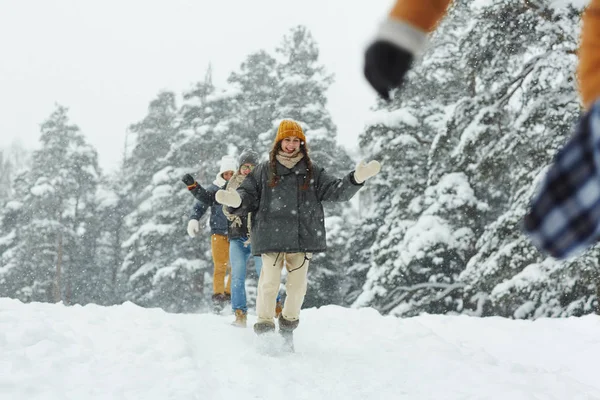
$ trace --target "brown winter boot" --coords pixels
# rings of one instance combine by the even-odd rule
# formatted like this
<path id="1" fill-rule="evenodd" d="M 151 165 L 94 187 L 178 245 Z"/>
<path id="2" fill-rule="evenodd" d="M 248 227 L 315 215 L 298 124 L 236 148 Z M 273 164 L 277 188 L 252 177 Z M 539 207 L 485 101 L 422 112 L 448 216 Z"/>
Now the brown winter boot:
<path id="1" fill-rule="evenodd" d="M 243 310 L 237 309 L 235 311 L 235 321 L 232 322 L 232 325 L 238 327 L 242 328 L 246 328 L 247 326 L 247 315 Z"/>
<path id="2" fill-rule="evenodd" d="M 275 324 L 271 321 L 260 321 L 254 324 L 254 330 L 257 335 L 261 335 L 267 333 L 274 332 L 275 328 Z"/>

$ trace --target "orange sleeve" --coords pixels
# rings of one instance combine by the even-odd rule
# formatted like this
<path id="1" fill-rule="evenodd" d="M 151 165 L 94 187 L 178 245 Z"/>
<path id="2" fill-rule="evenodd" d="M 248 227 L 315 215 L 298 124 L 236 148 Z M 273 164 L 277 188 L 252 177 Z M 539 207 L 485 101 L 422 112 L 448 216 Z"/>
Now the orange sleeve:
<path id="1" fill-rule="evenodd" d="M 390 13 L 390 17 L 396 20 L 404 21 L 428 33 L 432 32 L 445 15 L 452 0 L 398 0 Z"/>
<path id="2" fill-rule="evenodd" d="M 586 109 L 590 107 L 594 101 L 600 98 L 600 0 L 592 0 L 585 10 L 582 17 L 583 25 L 579 50 L 578 78 L 579 88 L 583 104 Z"/>

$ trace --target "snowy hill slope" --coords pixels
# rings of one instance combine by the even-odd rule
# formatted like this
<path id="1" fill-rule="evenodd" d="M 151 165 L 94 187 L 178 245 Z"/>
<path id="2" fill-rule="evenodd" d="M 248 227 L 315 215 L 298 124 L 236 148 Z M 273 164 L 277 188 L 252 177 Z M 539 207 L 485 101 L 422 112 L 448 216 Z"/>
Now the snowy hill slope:
<path id="1" fill-rule="evenodd" d="M 303 311 L 301 324 L 296 333 L 296 354 L 264 355 L 260 350 L 252 330 L 230 327 L 231 316 L 169 314 L 157 309 L 143 309 L 132 304 L 110 307 L 89 306 L 81 307 L 34 303 L 26 305 L 11 299 L 0 299 L 0 399 L 22 400 L 45 399 L 161 399 L 428 399 L 600 399 L 600 380 L 596 379 L 600 352 L 600 318 L 596 316 L 553 320 L 517 321 L 495 318 L 480 319 L 467 317 L 425 316 L 407 319 L 383 317 L 371 309 L 351 310 L 333 306 Z"/>

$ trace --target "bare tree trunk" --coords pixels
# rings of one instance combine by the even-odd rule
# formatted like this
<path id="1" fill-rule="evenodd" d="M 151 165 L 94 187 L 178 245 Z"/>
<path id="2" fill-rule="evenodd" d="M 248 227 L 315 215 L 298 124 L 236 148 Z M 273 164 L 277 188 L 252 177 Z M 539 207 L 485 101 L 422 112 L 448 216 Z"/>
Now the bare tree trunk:
<path id="1" fill-rule="evenodd" d="M 194 289 L 198 294 L 202 296 L 204 293 L 204 281 L 205 283 L 204 277 L 205 276 L 203 269 L 202 271 L 196 271 L 193 278 L 193 283 Z"/>
<path id="2" fill-rule="evenodd" d="M 57 245 L 57 256 L 56 269 L 55 284 L 55 288 L 54 299 L 57 303 L 61 301 L 62 295 L 62 273 L 63 251 L 62 233 L 60 230 L 58 234 Z"/>
<path id="3" fill-rule="evenodd" d="M 75 205 L 74 210 L 73 227 L 73 231 L 77 232 L 78 217 L 78 208 L 81 196 L 78 194 L 77 196 Z"/>
<path id="4" fill-rule="evenodd" d="M 121 300 L 121 294 L 117 284 L 118 272 L 120 267 L 122 263 L 119 246 L 120 242 L 120 226 L 117 230 L 115 237 L 115 252 L 113 260 L 111 267 L 112 269 L 111 284 L 112 298 L 106 300 L 111 304 L 118 304 Z"/>
<path id="5" fill-rule="evenodd" d="M 117 281 L 118 271 L 122 263 L 121 242 L 121 235 L 123 227 L 123 221 L 120 214 L 115 228 L 114 237 L 114 248 L 115 252 L 114 257 L 114 262 L 112 268 L 112 280 L 113 290 L 116 290 L 117 285 Z"/>
<path id="6" fill-rule="evenodd" d="M 64 305 L 68 305 L 72 304 L 72 295 L 71 288 L 72 284 L 71 283 L 72 279 L 69 276 L 69 274 L 67 274 L 64 285 L 65 289 L 65 294 Z"/>
<path id="7" fill-rule="evenodd" d="M 123 148 L 122 163 L 121 167 L 122 171 L 125 171 L 127 167 L 128 155 L 128 149 L 129 145 L 128 140 L 130 132 L 129 128 L 127 128 L 125 134 L 124 144 Z"/>
<path id="8" fill-rule="evenodd" d="M 471 96 L 475 96 L 477 94 L 476 91 L 476 77 L 474 72 L 472 72 L 470 76 L 469 93 L 470 91 Z"/>
<path id="9" fill-rule="evenodd" d="M 596 314 L 600 315 L 600 277 L 598 273 L 597 273 L 595 278 L 596 288 Z"/>
<path id="10" fill-rule="evenodd" d="M 116 293 L 117 279 L 117 275 L 120 264 L 119 265 L 116 261 L 112 267 L 112 271 L 111 282 L 113 290 L 113 293 Z M 115 257 L 116 259 L 120 260 L 119 258 Z"/>

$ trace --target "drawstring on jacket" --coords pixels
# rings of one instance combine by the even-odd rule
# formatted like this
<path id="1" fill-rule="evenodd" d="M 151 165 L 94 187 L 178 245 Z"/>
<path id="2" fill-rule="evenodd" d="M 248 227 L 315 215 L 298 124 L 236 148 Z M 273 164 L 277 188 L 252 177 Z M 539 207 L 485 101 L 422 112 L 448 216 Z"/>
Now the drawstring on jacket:
<path id="1" fill-rule="evenodd" d="M 301 269 L 304 265 L 306 261 L 312 261 L 310 260 L 312 259 L 307 257 L 307 253 L 304 253 L 304 259 L 301 265 L 298 267 L 294 269 L 290 270 L 288 270 L 288 273 L 290 273 L 296 270 Z"/>
<path id="2" fill-rule="evenodd" d="M 288 274 L 289 273 L 302 268 L 307 260 L 308 261 L 310 262 L 313 259 L 307 257 L 307 253 L 304 253 L 304 259 L 301 265 L 298 267 L 294 269 L 290 270 L 288 270 Z M 273 264 L 274 268 L 276 266 L 278 259 L 281 254 L 281 252 L 278 252 L 275 260 Z"/>
<path id="3" fill-rule="evenodd" d="M 281 254 L 282 253 L 278 253 L 275 260 L 273 264 L 273 267 L 275 267 L 279 257 Z"/>

